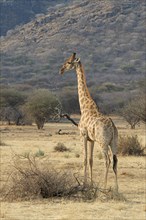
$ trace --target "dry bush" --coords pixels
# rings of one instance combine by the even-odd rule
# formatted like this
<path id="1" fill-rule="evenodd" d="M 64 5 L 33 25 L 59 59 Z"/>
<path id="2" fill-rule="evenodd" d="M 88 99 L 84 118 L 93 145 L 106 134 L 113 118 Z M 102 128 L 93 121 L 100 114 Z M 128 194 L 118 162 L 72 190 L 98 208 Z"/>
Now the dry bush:
<path id="1" fill-rule="evenodd" d="M 80 154 L 76 153 L 75 156 L 77 158 L 81 157 L 80 156 Z"/>
<path id="2" fill-rule="evenodd" d="M 142 146 L 139 141 L 137 136 L 119 136 L 119 140 L 118 145 L 119 154 L 123 155 L 123 156 L 127 155 L 127 156 L 129 155 L 140 156 L 144 155 L 144 148 L 143 150 Z"/>
<path id="3" fill-rule="evenodd" d="M 7 146 L 7 144 L 1 140 L 0 141 L 0 146 Z"/>
<path id="4" fill-rule="evenodd" d="M 45 167 L 45 166 L 41 164 L 39 158 L 41 157 L 36 157 L 36 156 L 29 153 L 23 157 L 24 156 L 15 155 L 14 160 L 13 158 L 14 166 L 14 171 L 8 181 L 5 187 L 5 195 L 4 197 L 8 199 L 13 201 L 18 199 L 23 200 L 38 198 L 60 197 L 67 195 L 66 196 L 68 195 L 71 188 L 72 188 L 74 183 L 70 177 L 71 176 L 69 173 L 65 172 L 61 172 L 52 168 Z"/>
<path id="5" fill-rule="evenodd" d="M 116 194 L 116 198 L 114 195 L 112 190 L 103 190 L 94 184 L 92 185 L 84 185 L 81 177 L 76 175 L 77 174 L 72 174 L 68 172 L 61 172 L 57 170 L 45 166 L 40 163 L 40 158 L 37 158 L 33 155 L 28 154 L 26 157 L 15 155 L 13 160 L 14 164 L 14 169 L 6 184 L 1 191 L 1 194 L 4 200 L 13 201 L 17 201 L 34 199 L 41 198 L 68 198 L 82 200 L 86 201 L 91 200 L 98 198 L 102 200 L 113 199 L 119 199 L 121 194 Z M 111 196 L 112 193 L 112 198 Z"/>
<path id="6" fill-rule="evenodd" d="M 63 143 L 58 143 L 54 148 L 55 151 L 59 152 L 63 152 L 70 151 L 70 149 L 66 147 Z"/>

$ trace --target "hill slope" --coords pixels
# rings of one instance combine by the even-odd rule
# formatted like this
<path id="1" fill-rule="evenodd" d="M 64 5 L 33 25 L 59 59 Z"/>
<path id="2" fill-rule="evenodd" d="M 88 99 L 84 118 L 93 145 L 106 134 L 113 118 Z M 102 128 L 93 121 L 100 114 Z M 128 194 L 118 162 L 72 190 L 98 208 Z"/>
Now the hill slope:
<path id="1" fill-rule="evenodd" d="M 75 74 L 67 74 L 62 79 L 58 73 L 59 69 L 65 58 L 75 50 L 84 64 L 87 78 L 89 86 L 100 85 L 106 82 L 110 82 L 114 90 L 120 88 L 124 89 L 129 88 L 133 89 L 134 83 L 138 81 L 144 77 L 145 65 L 145 53 L 144 40 L 145 30 L 144 25 L 146 12 L 145 11 L 145 0 L 113 1 L 84 0 L 82 1 L 74 1 L 69 5 L 64 4 L 55 6 L 46 13 L 36 17 L 34 20 L 26 24 L 18 26 L 14 29 L 8 32 L 6 36 L 1 38 L 1 46 L 2 50 L 1 57 L 2 64 L 1 77 L 1 81 L 2 85 L 29 87 L 37 88 L 39 87 L 48 88 L 55 90 L 67 86 L 73 86 L 76 82 Z"/>
<path id="2" fill-rule="evenodd" d="M 0 16 L 0 35 L 6 35 L 6 32 L 11 29 L 15 28 L 16 25 L 21 25 L 26 23 L 35 18 L 35 15 L 41 13 L 46 13 L 48 7 L 51 7 L 59 3 L 66 3 L 70 1 L 70 0 L 26 0 L 0 0 L 0 7 L 1 11 Z"/>

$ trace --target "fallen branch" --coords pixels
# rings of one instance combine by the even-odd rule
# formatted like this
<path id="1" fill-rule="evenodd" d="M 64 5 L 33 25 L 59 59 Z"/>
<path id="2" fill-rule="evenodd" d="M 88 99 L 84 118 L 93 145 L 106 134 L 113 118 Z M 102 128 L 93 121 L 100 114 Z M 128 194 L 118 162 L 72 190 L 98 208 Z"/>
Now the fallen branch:
<path id="1" fill-rule="evenodd" d="M 70 121 L 76 126 L 78 127 L 78 123 L 77 123 L 67 114 L 60 114 L 60 118 L 66 118 Z"/>
<path id="2" fill-rule="evenodd" d="M 75 135 L 77 133 L 75 132 L 65 132 L 61 130 L 63 129 L 59 129 L 56 133 L 56 134 L 63 135 Z"/>

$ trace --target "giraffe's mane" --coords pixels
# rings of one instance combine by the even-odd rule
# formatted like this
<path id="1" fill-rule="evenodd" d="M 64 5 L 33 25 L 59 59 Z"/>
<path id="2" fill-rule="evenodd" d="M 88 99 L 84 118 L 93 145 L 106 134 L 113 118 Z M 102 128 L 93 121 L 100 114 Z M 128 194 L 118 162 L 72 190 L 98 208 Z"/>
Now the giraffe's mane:
<path id="1" fill-rule="evenodd" d="M 82 64 L 80 60 L 80 71 L 81 71 L 83 75 L 83 79 L 86 86 L 86 91 L 88 95 L 88 96 L 91 100 L 92 98 L 89 92 L 86 82 L 86 78 L 84 69 Z"/>
<path id="2" fill-rule="evenodd" d="M 80 67 L 81 71 L 84 75 L 85 77 L 85 72 L 82 64 L 80 60 Z"/>
<path id="3" fill-rule="evenodd" d="M 99 107 L 95 102 L 90 94 L 89 90 L 86 83 L 86 78 L 84 69 L 82 64 L 80 60 L 80 71 L 81 71 L 83 75 L 83 79 L 86 86 L 86 91 L 88 95 L 89 98 L 94 102 L 96 107 L 99 112 L 100 112 L 100 108 Z"/>

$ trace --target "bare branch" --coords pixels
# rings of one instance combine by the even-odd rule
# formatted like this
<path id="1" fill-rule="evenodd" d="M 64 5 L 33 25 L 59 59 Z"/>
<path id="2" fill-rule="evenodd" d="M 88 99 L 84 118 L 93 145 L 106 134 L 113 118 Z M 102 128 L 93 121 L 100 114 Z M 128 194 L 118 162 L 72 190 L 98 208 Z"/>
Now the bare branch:
<path id="1" fill-rule="evenodd" d="M 60 118 L 66 118 L 70 121 L 76 126 L 78 127 L 78 123 L 76 123 L 67 113 L 65 114 L 60 114 Z"/>

